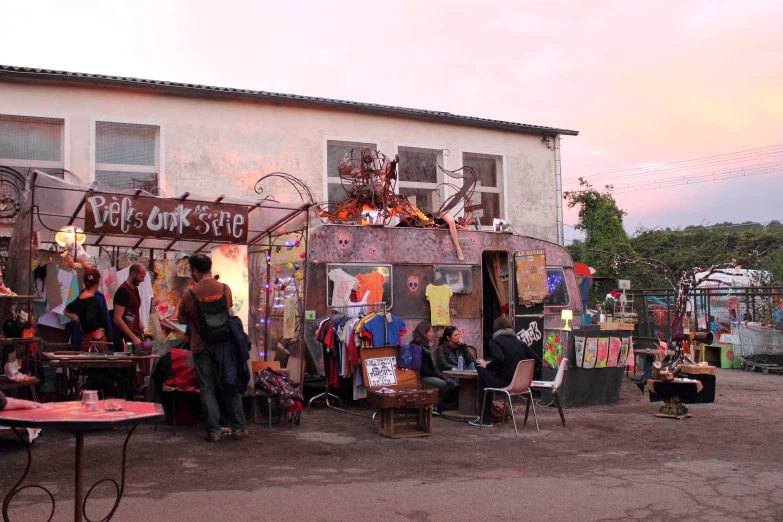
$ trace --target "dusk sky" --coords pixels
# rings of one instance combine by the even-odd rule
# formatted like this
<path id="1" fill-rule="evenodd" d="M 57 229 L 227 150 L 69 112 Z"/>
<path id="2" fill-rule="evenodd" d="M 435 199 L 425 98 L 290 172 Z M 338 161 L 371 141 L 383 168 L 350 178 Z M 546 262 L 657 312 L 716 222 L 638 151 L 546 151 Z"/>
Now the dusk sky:
<path id="1" fill-rule="evenodd" d="M 0 2 L 3 22 L 0 34 L 0 63 L 274 91 L 404 106 L 579 130 L 580 136 L 563 138 L 563 174 L 566 188 L 573 187 L 576 177 L 647 167 L 654 172 L 633 171 L 594 180 L 596 185 L 641 188 L 653 179 L 686 178 L 707 172 L 731 173 L 754 166 L 768 174 L 617 195 L 620 206 L 628 211 L 626 230 L 729 221 L 783 221 L 779 205 L 783 191 L 783 2 L 758 0 L 667 2 L 656 1 L 524 2 L 507 0 L 362 2 L 316 1 L 260 2 L 146 1 Z M 699 169 L 654 168 L 650 166 L 740 152 L 752 152 L 705 161 Z M 576 224 L 576 212 L 566 210 L 565 224 Z M 566 239 L 577 237 L 575 230 L 566 226 Z"/>

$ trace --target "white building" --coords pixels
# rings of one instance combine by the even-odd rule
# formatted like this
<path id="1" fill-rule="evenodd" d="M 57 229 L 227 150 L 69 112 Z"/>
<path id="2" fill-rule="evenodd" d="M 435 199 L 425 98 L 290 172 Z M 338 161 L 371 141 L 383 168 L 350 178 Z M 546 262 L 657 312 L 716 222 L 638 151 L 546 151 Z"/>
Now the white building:
<path id="1" fill-rule="evenodd" d="M 562 203 L 560 177 L 560 135 L 578 135 L 572 130 L 454 115 L 448 113 L 276 93 L 18 67 L 0 66 L 0 165 L 22 169 L 37 168 L 83 184 L 98 181 L 125 188 L 159 189 L 168 197 L 186 193 L 254 198 L 254 184 L 262 175 L 279 170 L 299 177 L 323 200 L 340 198 L 343 193 L 337 173 L 337 163 L 345 152 L 359 145 L 374 147 L 391 158 L 397 153 L 401 157 L 399 192 L 412 197 L 425 212 L 434 209 L 453 189 L 438 186 L 445 181 L 436 164 L 450 170 L 471 165 L 479 177 L 474 202 L 481 211 L 481 225 L 490 226 L 494 217 L 509 222 L 518 233 L 562 244 Z M 297 196 L 280 185 L 281 194 L 273 194 L 280 202 Z"/>

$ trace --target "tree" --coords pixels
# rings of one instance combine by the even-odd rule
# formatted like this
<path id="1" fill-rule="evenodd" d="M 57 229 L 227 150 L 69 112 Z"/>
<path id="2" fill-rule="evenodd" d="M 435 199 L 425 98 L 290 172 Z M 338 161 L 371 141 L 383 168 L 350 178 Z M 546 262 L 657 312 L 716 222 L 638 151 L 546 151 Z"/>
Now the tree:
<path id="1" fill-rule="evenodd" d="M 611 256 L 594 252 L 591 250 L 603 250 L 629 258 L 635 258 L 636 254 L 624 229 L 623 220 L 626 212 L 618 207 L 612 195 L 612 185 L 606 185 L 604 192 L 598 191 L 583 178 L 579 178 L 580 186 L 579 190 L 567 191 L 563 194 L 569 208 L 579 207 L 579 222 L 574 228 L 585 232 L 586 236 L 584 242 L 576 242 L 568 248 L 575 261 L 584 263 L 596 270 L 596 276 L 614 278 L 620 275 L 626 277 L 635 270 L 623 270 L 619 275 L 613 264 Z M 609 290 L 616 287 L 616 281 L 607 281 L 594 285 L 596 298 L 602 299 Z"/>

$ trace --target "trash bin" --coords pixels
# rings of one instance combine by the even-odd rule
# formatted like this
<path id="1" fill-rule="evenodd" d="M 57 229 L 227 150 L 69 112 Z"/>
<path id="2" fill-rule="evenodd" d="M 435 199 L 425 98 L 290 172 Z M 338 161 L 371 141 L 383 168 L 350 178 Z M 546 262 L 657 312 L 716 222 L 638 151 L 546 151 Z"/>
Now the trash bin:
<path id="1" fill-rule="evenodd" d="M 720 358 L 721 362 L 721 368 L 723 369 L 740 368 L 740 362 L 739 358 L 735 358 L 734 353 L 734 345 L 722 345 Z"/>

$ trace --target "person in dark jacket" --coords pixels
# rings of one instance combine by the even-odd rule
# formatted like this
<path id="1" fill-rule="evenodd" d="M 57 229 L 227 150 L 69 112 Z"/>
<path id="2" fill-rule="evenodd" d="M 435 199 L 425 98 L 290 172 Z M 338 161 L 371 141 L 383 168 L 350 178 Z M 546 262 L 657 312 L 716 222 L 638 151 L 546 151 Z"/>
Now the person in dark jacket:
<path id="1" fill-rule="evenodd" d="M 420 370 L 421 382 L 434 387 L 438 389 L 439 402 L 439 406 L 450 397 L 456 387 L 456 382 L 452 379 L 445 376 L 436 369 L 433 359 L 432 349 L 431 345 L 434 335 L 430 321 L 421 321 L 414 330 L 411 343 L 422 347 L 422 364 Z"/>
<path id="2" fill-rule="evenodd" d="M 464 369 L 473 369 L 475 359 L 464 342 L 456 327 L 449 326 L 445 328 L 436 351 L 436 367 L 439 372 L 447 371 L 458 368 L 458 357 L 462 354 L 464 361 Z"/>
<path id="3" fill-rule="evenodd" d="M 234 339 L 207 344 L 200 334 L 202 327 L 197 300 L 202 303 L 224 300 L 228 314 L 231 315 L 232 303 L 232 295 L 229 287 L 215 280 L 212 276 L 212 260 L 201 253 L 189 257 L 192 279 L 196 282 L 189 292 L 184 293 L 178 309 L 178 322 L 190 326 L 190 345 L 199 386 L 202 410 L 207 418 L 205 441 L 213 443 L 218 442 L 221 432 L 220 420 L 221 415 L 231 429 L 233 439 L 238 440 L 246 439 L 249 434 L 246 425 L 241 395 L 238 391 L 238 385 L 246 386 L 247 380 L 241 384 L 236 382 L 223 384 L 223 375 L 231 376 L 234 380 L 237 375 L 237 364 L 247 364 L 235 355 L 235 346 Z M 233 373 L 228 368 L 232 362 L 235 366 Z M 221 401 L 218 400 L 218 394 L 221 390 Z"/>
<path id="4" fill-rule="evenodd" d="M 492 427 L 492 407 L 491 400 L 484 401 L 484 388 L 500 388 L 508 386 L 511 382 L 519 362 L 528 359 L 534 359 L 537 365 L 541 364 L 541 358 L 530 348 L 520 341 L 513 330 L 511 322 L 506 317 L 499 317 L 494 321 L 493 328 L 495 332 L 488 347 L 492 357 L 491 362 L 480 359 L 477 362 L 479 399 L 484 405 L 484 409 L 480 417 L 468 423 L 472 425 L 479 426 Z"/>

